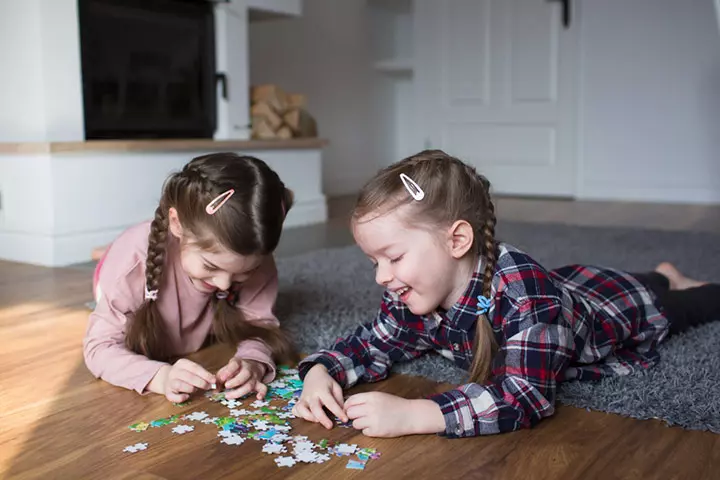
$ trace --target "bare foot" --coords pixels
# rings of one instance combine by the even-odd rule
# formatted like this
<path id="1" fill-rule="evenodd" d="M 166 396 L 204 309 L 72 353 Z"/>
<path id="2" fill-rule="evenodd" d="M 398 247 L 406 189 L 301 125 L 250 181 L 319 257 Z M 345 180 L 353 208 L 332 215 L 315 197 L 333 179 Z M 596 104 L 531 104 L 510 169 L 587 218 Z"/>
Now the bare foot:
<path id="1" fill-rule="evenodd" d="M 670 290 L 682 290 L 705 285 L 707 282 L 698 281 L 684 276 L 675 266 L 668 262 L 663 262 L 656 267 L 655 271 L 665 276 L 670 281 Z"/>

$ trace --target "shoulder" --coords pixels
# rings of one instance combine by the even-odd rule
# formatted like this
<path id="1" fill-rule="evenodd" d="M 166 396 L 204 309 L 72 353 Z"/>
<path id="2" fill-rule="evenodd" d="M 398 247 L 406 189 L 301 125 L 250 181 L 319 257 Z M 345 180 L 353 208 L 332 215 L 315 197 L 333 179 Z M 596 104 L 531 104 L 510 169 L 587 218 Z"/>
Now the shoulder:
<path id="1" fill-rule="evenodd" d="M 123 231 L 112 243 L 108 252 L 108 253 L 113 250 L 127 252 L 135 252 L 147 256 L 147 251 L 149 242 L 148 238 L 150 231 L 151 221 L 146 221 L 132 226 Z"/>
<path id="2" fill-rule="evenodd" d="M 105 284 L 105 291 L 109 287 L 108 282 L 114 283 L 123 278 L 138 276 L 144 280 L 145 263 L 147 258 L 148 238 L 151 222 L 147 221 L 128 228 L 121 233 L 111 244 L 106 254 L 99 272 L 99 281 Z"/>
<path id="3" fill-rule="evenodd" d="M 518 302 L 522 302 L 528 299 L 540 297 L 554 297 L 559 298 L 560 293 L 549 272 L 532 257 L 523 251 L 509 244 L 500 243 L 498 247 L 498 256 L 493 286 L 498 292 L 511 297 Z"/>

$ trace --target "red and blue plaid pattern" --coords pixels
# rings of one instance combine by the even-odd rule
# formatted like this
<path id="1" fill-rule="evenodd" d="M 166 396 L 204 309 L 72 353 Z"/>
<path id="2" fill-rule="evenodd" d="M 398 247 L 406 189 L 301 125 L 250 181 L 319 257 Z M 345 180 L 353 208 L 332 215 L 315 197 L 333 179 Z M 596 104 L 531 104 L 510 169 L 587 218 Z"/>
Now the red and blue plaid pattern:
<path id="1" fill-rule="evenodd" d="M 606 376 L 627 374 L 637 369 L 649 367 L 659 359 L 655 347 L 668 333 L 668 320 L 654 303 L 655 298 L 641 283 L 629 274 L 612 269 L 575 265 L 547 271 L 526 254 L 507 244 L 500 244 L 488 315 L 499 349 L 493 360 L 491 380 L 483 384 L 469 383 L 429 398 L 438 403 L 446 419 L 446 437 L 462 437 L 507 432 L 534 425 L 540 420 L 553 414 L 557 383 L 568 380 L 600 379 Z M 302 379 L 313 364 L 322 363 L 343 388 L 348 388 L 360 381 L 375 382 L 386 378 L 393 363 L 410 360 L 428 351 L 436 351 L 467 370 L 472 363 L 472 348 L 478 313 L 478 298 L 482 293 L 482 262 L 478 262 L 470 284 L 458 302 L 449 311 L 439 310 L 427 316 L 413 315 L 394 293 L 386 291 L 379 311 L 373 322 L 361 326 L 350 336 L 337 340 L 330 349 L 320 351 L 304 359 L 299 366 Z"/>

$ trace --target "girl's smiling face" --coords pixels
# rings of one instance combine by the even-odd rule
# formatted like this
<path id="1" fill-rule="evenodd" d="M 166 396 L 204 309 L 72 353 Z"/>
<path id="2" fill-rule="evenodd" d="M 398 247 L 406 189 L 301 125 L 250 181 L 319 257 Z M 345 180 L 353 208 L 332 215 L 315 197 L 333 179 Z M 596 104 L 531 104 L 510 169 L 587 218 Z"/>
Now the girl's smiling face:
<path id="1" fill-rule="evenodd" d="M 216 245 L 214 249 L 210 250 L 200 248 L 195 242 L 194 237 L 188 232 L 184 232 L 174 207 L 169 210 L 169 227 L 171 234 L 181 241 L 181 264 L 184 271 L 188 276 L 193 284 L 199 291 L 209 293 L 219 290 L 227 291 L 233 283 L 241 283 L 247 280 L 263 263 L 265 257 L 261 255 L 255 255 L 243 256 L 230 251 L 220 245 Z"/>
<path id="2" fill-rule="evenodd" d="M 469 279 L 465 254 L 470 247 L 458 249 L 457 228 L 463 230 L 463 235 L 467 235 L 466 222 L 457 222 L 450 228 L 438 226 L 435 230 L 421 225 L 414 226 L 407 220 L 412 218 L 409 205 L 404 205 L 382 215 L 368 214 L 353 221 L 353 234 L 357 244 L 376 266 L 376 282 L 397 295 L 401 301 L 407 305 L 411 312 L 417 315 L 425 315 L 440 307 L 448 309 L 458 300 L 467 286 Z M 473 241 L 470 235 L 470 246 Z"/>

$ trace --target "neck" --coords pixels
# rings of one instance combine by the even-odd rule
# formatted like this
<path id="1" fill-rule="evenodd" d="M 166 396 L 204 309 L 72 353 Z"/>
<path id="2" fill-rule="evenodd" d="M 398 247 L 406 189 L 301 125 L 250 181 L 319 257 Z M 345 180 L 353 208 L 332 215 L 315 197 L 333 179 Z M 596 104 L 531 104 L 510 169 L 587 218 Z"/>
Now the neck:
<path id="1" fill-rule="evenodd" d="M 471 280 L 479 258 L 475 255 L 467 255 L 458 261 L 459 263 L 453 289 L 441 306 L 441 307 L 448 311 L 460 298 L 467 288 Z"/>

